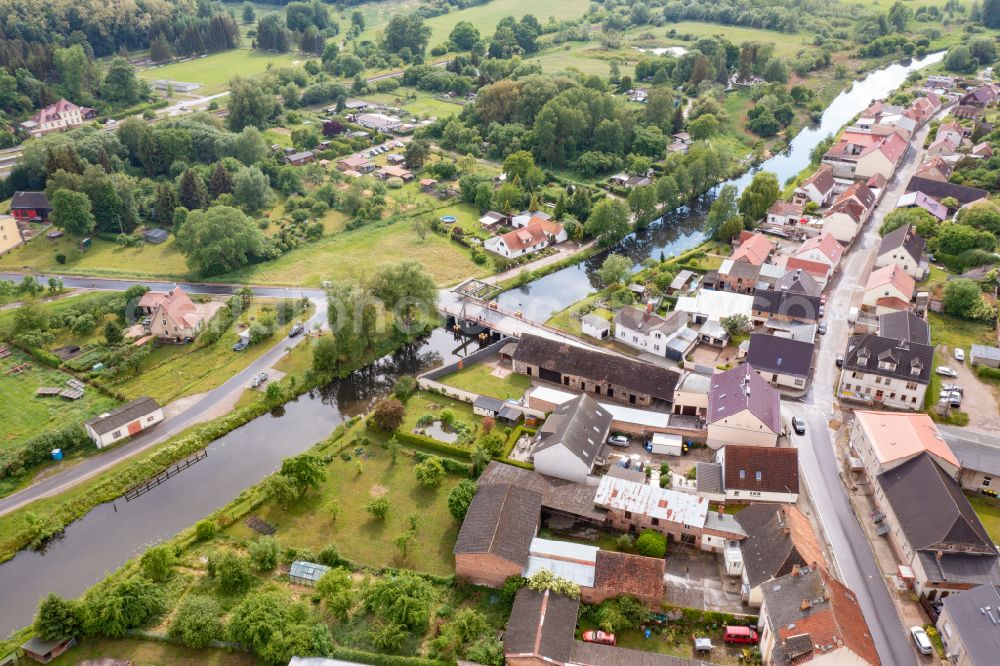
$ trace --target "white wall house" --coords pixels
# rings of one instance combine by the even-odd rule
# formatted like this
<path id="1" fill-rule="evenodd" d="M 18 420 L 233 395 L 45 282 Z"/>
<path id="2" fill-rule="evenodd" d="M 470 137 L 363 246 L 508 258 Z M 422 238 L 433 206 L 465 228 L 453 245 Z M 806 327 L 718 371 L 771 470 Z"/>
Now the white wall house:
<path id="1" fill-rule="evenodd" d="M 630 347 L 651 353 L 661 357 L 666 357 L 669 342 L 679 330 L 687 324 L 687 313 L 675 311 L 664 317 L 637 308 L 625 307 L 617 312 L 614 321 L 614 333 L 615 339 Z"/>
<path id="2" fill-rule="evenodd" d="M 134 436 L 164 420 L 163 412 L 157 403 L 151 398 L 143 397 L 125 404 L 107 413 L 102 414 L 85 422 L 85 430 L 99 449 L 119 442 L 129 437 Z"/>

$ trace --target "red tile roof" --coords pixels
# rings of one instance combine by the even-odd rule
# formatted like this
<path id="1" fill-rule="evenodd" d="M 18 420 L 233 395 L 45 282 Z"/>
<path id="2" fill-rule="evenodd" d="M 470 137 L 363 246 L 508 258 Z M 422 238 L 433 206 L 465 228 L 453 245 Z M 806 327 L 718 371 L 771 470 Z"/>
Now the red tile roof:
<path id="1" fill-rule="evenodd" d="M 785 264 L 786 270 L 791 271 L 799 268 L 808 273 L 814 276 L 825 278 L 830 274 L 830 267 L 822 263 L 795 257 L 787 257 Z"/>
<path id="2" fill-rule="evenodd" d="M 775 247 L 773 243 L 763 234 L 757 233 L 752 235 L 744 241 L 740 245 L 733 254 L 731 258 L 736 261 L 747 261 L 752 264 L 759 266 L 763 264 Z"/>
<path id="3" fill-rule="evenodd" d="M 778 448 L 727 444 L 724 451 L 724 488 L 729 489 L 765 492 L 798 494 L 799 490 L 799 477 L 797 448 Z"/>
<path id="4" fill-rule="evenodd" d="M 813 249 L 819 250 L 823 255 L 827 257 L 832 264 L 837 264 L 842 256 L 845 248 L 828 232 L 824 232 L 819 235 L 805 241 L 799 249 L 796 255 L 803 254 Z"/>
<path id="5" fill-rule="evenodd" d="M 911 297 L 916 285 L 914 278 L 904 271 L 898 264 L 893 263 L 889 265 L 874 271 L 869 275 L 865 290 L 869 291 L 890 283 L 903 294 Z"/>
<path id="6" fill-rule="evenodd" d="M 654 558 L 603 550 L 599 550 L 596 557 L 594 585 L 596 589 L 613 591 L 617 595 L 632 595 L 640 597 L 663 593 L 665 562 L 662 558 Z"/>

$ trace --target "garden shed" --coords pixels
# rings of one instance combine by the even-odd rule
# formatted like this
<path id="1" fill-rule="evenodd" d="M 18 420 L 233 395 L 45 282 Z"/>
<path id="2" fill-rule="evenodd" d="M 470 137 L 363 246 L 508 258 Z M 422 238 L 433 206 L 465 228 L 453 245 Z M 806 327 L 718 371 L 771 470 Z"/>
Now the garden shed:
<path id="1" fill-rule="evenodd" d="M 289 579 L 292 583 L 314 587 L 319 580 L 330 568 L 319 564 L 302 561 L 294 561 L 291 566 L 289 574 Z"/>
<path id="2" fill-rule="evenodd" d="M 970 352 L 970 364 L 974 366 L 979 365 L 983 365 L 992 368 L 1000 368 L 1000 348 L 981 345 L 971 345 Z"/>
<path id="3" fill-rule="evenodd" d="M 146 242 L 154 244 L 160 244 L 166 241 L 168 237 L 168 233 L 166 230 L 158 228 L 151 229 L 146 229 L 143 233 L 143 237 Z"/>

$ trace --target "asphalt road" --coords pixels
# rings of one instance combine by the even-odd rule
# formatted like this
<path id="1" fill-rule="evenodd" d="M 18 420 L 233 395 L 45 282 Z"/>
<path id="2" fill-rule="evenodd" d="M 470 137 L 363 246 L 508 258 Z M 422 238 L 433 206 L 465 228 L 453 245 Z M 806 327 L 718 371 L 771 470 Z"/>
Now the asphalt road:
<path id="1" fill-rule="evenodd" d="M 918 658 L 907 631 L 903 626 L 866 536 L 849 501 L 846 488 L 842 481 L 828 422 L 833 416 L 834 394 L 839 377 L 835 363 L 836 355 L 844 352 L 851 326 L 846 318 L 852 305 L 859 305 L 864 285 L 880 239 L 877 231 L 885 215 L 892 210 L 920 161 L 924 137 L 928 130 L 926 125 L 911 141 L 911 146 L 872 216 L 841 263 L 841 271 L 827 290 L 827 334 L 819 337 L 819 347 L 815 361 L 813 383 L 807 395 L 801 401 L 783 401 L 783 411 L 789 416 L 798 416 L 807 422 L 807 431 L 805 436 L 791 435 L 799 451 L 800 468 L 833 557 L 833 565 L 842 580 L 857 597 L 883 664 L 895 666 L 918 663 Z"/>
<path id="2" fill-rule="evenodd" d="M 64 471 L 46 478 L 0 500 L 0 515 L 4 515 L 33 501 L 60 493 L 103 472 L 111 467 L 160 443 L 197 423 L 204 414 L 233 393 L 245 389 L 254 375 L 269 368 L 286 354 L 286 350 L 300 343 L 307 336 L 299 336 L 295 338 L 280 337 L 271 348 L 242 371 L 218 387 L 207 392 L 196 402 L 148 432 L 140 434 L 122 445 L 103 454 L 86 459 Z M 307 324 L 307 330 L 326 323 L 326 302 L 322 290 L 306 290 L 271 287 L 254 287 L 256 296 L 285 298 L 307 295 L 316 307 L 316 312 Z M 116 280 L 62 276 L 66 287 L 122 291 L 133 285 L 140 284 L 159 290 L 169 289 L 174 283 Z M 189 293 L 228 295 L 234 293 L 240 285 L 208 285 L 193 283 L 179 283 Z M 23 275 L 0 273 L 0 279 L 19 281 Z M 50 276 L 36 276 L 43 284 Z"/>

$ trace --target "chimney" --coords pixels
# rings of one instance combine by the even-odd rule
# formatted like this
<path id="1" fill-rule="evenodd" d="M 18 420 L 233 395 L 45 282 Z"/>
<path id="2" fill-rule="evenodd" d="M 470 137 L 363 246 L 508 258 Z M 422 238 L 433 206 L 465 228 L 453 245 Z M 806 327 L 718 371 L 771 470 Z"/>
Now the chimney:
<path id="1" fill-rule="evenodd" d="M 801 606 L 801 611 L 806 611 L 810 609 L 811 608 L 811 604 L 809 600 L 807 599 L 803 599 Z"/>
<path id="2" fill-rule="evenodd" d="M 791 574 L 792 576 L 796 576 L 800 575 L 801 572 L 800 565 L 796 564 L 792 566 Z"/>
<path id="3" fill-rule="evenodd" d="M 655 304 L 651 301 L 648 301 L 646 305 L 646 311 L 648 314 L 652 314 L 653 310 L 653 305 Z"/>
<path id="4" fill-rule="evenodd" d="M 724 509 L 724 505 L 719 505 L 718 510 L 718 515 L 721 519 L 723 517 L 725 512 Z"/>
<path id="5" fill-rule="evenodd" d="M 783 534 L 787 536 L 790 535 L 790 529 L 788 526 L 784 526 L 782 532 L 783 530 Z"/>

